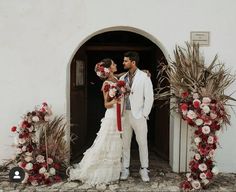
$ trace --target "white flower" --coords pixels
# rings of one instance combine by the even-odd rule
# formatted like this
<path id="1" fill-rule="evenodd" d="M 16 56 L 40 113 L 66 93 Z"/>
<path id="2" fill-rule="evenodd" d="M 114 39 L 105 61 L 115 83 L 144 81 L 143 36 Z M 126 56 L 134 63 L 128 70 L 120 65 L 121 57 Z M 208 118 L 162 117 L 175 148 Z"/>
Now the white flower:
<path id="1" fill-rule="evenodd" d="M 45 172 L 44 175 L 46 179 L 51 175 L 47 172 Z"/>
<path id="2" fill-rule="evenodd" d="M 98 75 L 100 77 L 102 74 L 99 70 L 97 73 L 97 77 Z"/>
<path id="3" fill-rule="evenodd" d="M 207 185 L 209 182 L 209 180 L 208 179 L 204 179 L 201 181 L 205 184 L 203 185 Z"/>
<path id="4" fill-rule="evenodd" d="M 209 144 L 213 144 L 214 142 L 214 137 L 213 136 L 209 136 L 207 141 Z"/>
<path id="5" fill-rule="evenodd" d="M 197 145 L 203 140 L 199 137 L 196 137 L 194 140 Z"/>
<path id="6" fill-rule="evenodd" d="M 201 173 L 200 176 L 200 178 L 204 180 L 204 179 L 208 178 L 207 177 L 205 173 Z"/>
<path id="7" fill-rule="evenodd" d="M 35 180 L 31 181 L 31 183 L 32 186 L 37 186 L 38 184 L 39 183 Z"/>
<path id="8" fill-rule="evenodd" d="M 214 113 L 210 113 L 210 117 L 213 119 L 215 119 L 217 116 L 218 115 Z"/>
<path id="9" fill-rule="evenodd" d="M 53 159 L 52 158 L 48 158 L 47 161 L 48 164 L 52 164 L 53 163 Z"/>
<path id="10" fill-rule="evenodd" d="M 23 152 L 27 151 L 26 150 L 26 146 L 23 146 L 22 149 Z"/>
<path id="11" fill-rule="evenodd" d="M 109 73 L 110 71 L 108 68 L 104 68 L 104 72 Z"/>
<path id="12" fill-rule="evenodd" d="M 200 163 L 198 167 L 202 172 L 207 170 L 207 165 L 204 163 L 201 163 L 201 165 Z"/>
<path id="13" fill-rule="evenodd" d="M 192 178 L 190 177 L 191 175 L 191 173 L 186 173 L 186 176 L 188 181 L 192 181 Z"/>
<path id="14" fill-rule="evenodd" d="M 201 119 L 197 119 L 195 122 L 197 126 L 199 126 L 203 124 L 203 120 Z"/>
<path id="15" fill-rule="evenodd" d="M 45 167 L 43 167 L 39 169 L 39 173 L 42 174 L 43 174 L 47 171 Z"/>
<path id="16" fill-rule="evenodd" d="M 33 168 L 33 164 L 31 163 L 27 163 L 25 169 L 28 170 L 32 170 Z"/>
<path id="17" fill-rule="evenodd" d="M 205 134 L 209 134 L 210 132 L 210 127 L 208 126 L 203 126 L 202 128 L 202 132 Z"/>
<path id="18" fill-rule="evenodd" d="M 19 144 L 23 144 L 27 141 L 23 138 L 21 138 L 18 140 Z"/>
<path id="19" fill-rule="evenodd" d="M 37 116 L 33 116 L 32 119 L 32 121 L 37 122 L 39 121 L 39 117 Z"/>
<path id="20" fill-rule="evenodd" d="M 44 157 L 45 156 L 39 155 L 36 157 L 36 161 L 40 163 L 44 163 L 45 162 Z"/>
<path id="21" fill-rule="evenodd" d="M 207 113 L 206 114 L 210 112 L 210 110 L 209 106 L 205 105 L 202 107 L 202 110 L 205 112 L 203 113 Z"/>
<path id="22" fill-rule="evenodd" d="M 212 123 L 212 121 L 210 120 L 208 120 L 204 122 L 204 125 L 211 125 Z"/>
<path id="23" fill-rule="evenodd" d="M 199 97 L 198 93 L 193 93 L 193 97 L 194 99 L 198 99 Z"/>
<path id="24" fill-rule="evenodd" d="M 28 157 L 25 157 L 25 161 L 28 162 L 29 162 L 34 159 L 30 156 L 26 156 Z"/>
<path id="25" fill-rule="evenodd" d="M 220 131 L 215 131 L 215 135 L 218 136 L 220 135 Z"/>
<path id="26" fill-rule="evenodd" d="M 201 158 L 200 154 L 196 153 L 194 157 L 195 157 L 196 160 L 200 160 Z"/>
<path id="27" fill-rule="evenodd" d="M 203 97 L 202 102 L 203 103 L 207 105 L 210 104 L 211 100 L 209 97 Z"/>
<path id="28" fill-rule="evenodd" d="M 212 149 L 209 153 L 209 156 L 212 157 L 215 155 L 215 150 Z"/>
<path id="29" fill-rule="evenodd" d="M 109 91 L 109 96 L 112 98 L 115 96 L 116 90 L 115 88 L 111 89 Z"/>
<path id="30" fill-rule="evenodd" d="M 195 119 L 197 116 L 195 112 L 191 110 L 190 109 L 187 113 L 187 117 L 191 119 Z"/>
<path id="31" fill-rule="evenodd" d="M 49 115 L 45 115 L 44 118 L 45 121 L 49 121 L 50 120 L 50 116 Z"/>
<path id="32" fill-rule="evenodd" d="M 216 175 L 219 173 L 219 170 L 215 165 L 212 170 L 212 172 L 215 176 Z"/>
<path id="33" fill-rule="evenodd" d="M 50 168 L 49 171 L 50 175 L 55 175 L 56 173 L 56 172 L 55 168 Z"/>
<path id="34" fill-rule="evenodd" d="M 29 176 L 27 172 L 25 172 L 25 174 L 24 178 L 22 182 L 23 184 L 27 183 Z"/>
<path id="35" fill-rule="evenodd" d="M 193 180 L 191 183 L 192 187 L 195 189 L 200 189 L 201 187 L 201 185 L 199 181 L 197 180 Z"/>
<path id="36" fill-rule="evenodd" d="M 17 154 L 21 154 L 22 153 L 22 149 L 21 148 L 17 148 L 16 151 Z"/>
<path id="37" fill-rule="evenodd" d="M 31 132 L 35 129 L 34 128 L 32 125 L 29 129 L 28 127 L 29 132 Z"/>
<path id="38" fill-rule="evenodd" d="M 32 152 L 30 153 L 31 152 L 26 152 L 25 155 L 28 156 L 32 156 Z"/>

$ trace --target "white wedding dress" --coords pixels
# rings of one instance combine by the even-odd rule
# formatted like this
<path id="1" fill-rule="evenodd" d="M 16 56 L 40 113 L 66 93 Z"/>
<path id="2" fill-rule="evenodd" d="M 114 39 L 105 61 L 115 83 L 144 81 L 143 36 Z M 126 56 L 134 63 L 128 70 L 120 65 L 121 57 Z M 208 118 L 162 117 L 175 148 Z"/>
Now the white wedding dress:
<path id="1" fill-rule="evenodd" d="M 122 142 L 121 133 L 117 129 L 116 108 L 115 104 L 113 107 L 106 110 L 104 118 L 101 121 L 101 126 L 96 138 L 92 146 L 84 152 L 84 156 L 81 161 L 77 164 L 73 165 L 74 168 L 70 168 L 69 176 L 70 180 L 79 180 L 90 185 L 104 184 L 108 184 L 115 181 L 119 180 L 121 169 L 122 146 Z"/>

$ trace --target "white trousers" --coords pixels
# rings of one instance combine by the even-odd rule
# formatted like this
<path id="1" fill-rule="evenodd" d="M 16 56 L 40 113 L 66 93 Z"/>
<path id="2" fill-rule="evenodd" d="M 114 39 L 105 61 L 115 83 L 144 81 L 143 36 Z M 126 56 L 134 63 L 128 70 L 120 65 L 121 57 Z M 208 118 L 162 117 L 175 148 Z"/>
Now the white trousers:
<path id="1" fill-rule="evenodd" d="M 131 142 L 133 131 L 134 131 L 138 145 L 139 149 L 139 155 L 140 159 L 141 167 L 146 168 L 148 168 L 149 163 L 148 156 L 148 151 L 147 134 L 148 130 L 147 129 L 147 120 L 143 117 L 139 119 L 134 118 L 131 111 L 129 110 L 125 110 L 124 113 L 124 117 L 123 132 L 122 136 L 123 144 L 122 161 L 122 165 L 124 169 L 130 166 L 130 158 Z"/>

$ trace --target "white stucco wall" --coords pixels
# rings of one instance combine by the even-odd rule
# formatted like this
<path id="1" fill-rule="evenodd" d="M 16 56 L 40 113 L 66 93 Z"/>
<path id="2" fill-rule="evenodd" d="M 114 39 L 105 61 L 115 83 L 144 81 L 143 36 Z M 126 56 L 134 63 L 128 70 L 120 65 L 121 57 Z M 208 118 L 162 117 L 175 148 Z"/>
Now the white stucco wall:
<path id="1" fill-rule="evenodd" d="M 211 60 L 217 52 L 221 60 L 225 62 L 227 67 L 236 70 L 235 48 L 236 42 L 235 36 L 236 32 L 236 14 L 235 10 L 236 4 L 236 0 L 228 0 L 224 1 L 220 0 L 148 0 L 131 0 L 127 1 L 123 0 L 116 1 L 106 0 L 38 0 L 0 0 L 0 84 L 1 90 L 0 99 L 0 160 L 11 157 L 14 151 L 10 146 L 13 141 L 12 134 L 10 131 L 10 127 L 19 121 L 21 115 L 43 101 L 46 101 L 53 106 L 53 111 L 58 114 L 65 114 L 68 108 L 67 104 L 68 90 L 68 65 L 73 54 L 82 43 L 93 34 L 110 27 L 123 26 L 130 26 L 145 31 L 149 34 L 157 38 L 164 47 L 167 53 L 171 54 L 176 43 L 183 45 L 184 41 L 188 41 L 190 36 L 190 31 L 210 31 L 211 38 L 210 47 L 204 48 L 205 55 L 207 60 Z M 232 113 L 232 124 L 224 134 L 222 134 L 220 140 L 222 148 L 218 150 L 216 160 L 221 171 L 226 172 L 236 172 L 236 150 L 232 150 L 236 144 L 236 116 Z M 236 90 L 236 83 L 235 83 L 229 91 Z"/>

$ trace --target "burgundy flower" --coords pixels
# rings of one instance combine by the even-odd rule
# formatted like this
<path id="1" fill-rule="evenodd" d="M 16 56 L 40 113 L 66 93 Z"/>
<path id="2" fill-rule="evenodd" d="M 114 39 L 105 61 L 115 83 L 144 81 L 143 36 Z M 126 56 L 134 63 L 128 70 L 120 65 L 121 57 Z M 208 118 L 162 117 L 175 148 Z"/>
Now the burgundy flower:
<path id="1" fill-rule="evenodd" d="M 117 82 L 117 86 L 120 87 L 124 87 L 125 85 L 125 81 L 120 80 Z"/>
<path id="2" fill-rule="evenodd" d="M 109 83 L 108 85 L 107 83 L 104 87 L 104 89 L 102 89 L 106 92 L 109 91 L 110 87 Z"/>
<path id="3" fill-rule="evenodd" d="M 183 181 L 180 185 L 180 187 L 184 189 L 185 190 L 191 190 L 192 188 L 191 183 L 188 181 Z"/>
<path id="4" fill-rule="evenodd" d="M 186 91 L 181 94 L 182 98 L 184 98 L 188 97 L 189 93 Z"/>
<path id="5" fill-rule="evenodd" d="M 12 132 L 15 132 L 17 129 L 16 125 L 15 127 L 14 125 L 11 129 Z"/>

